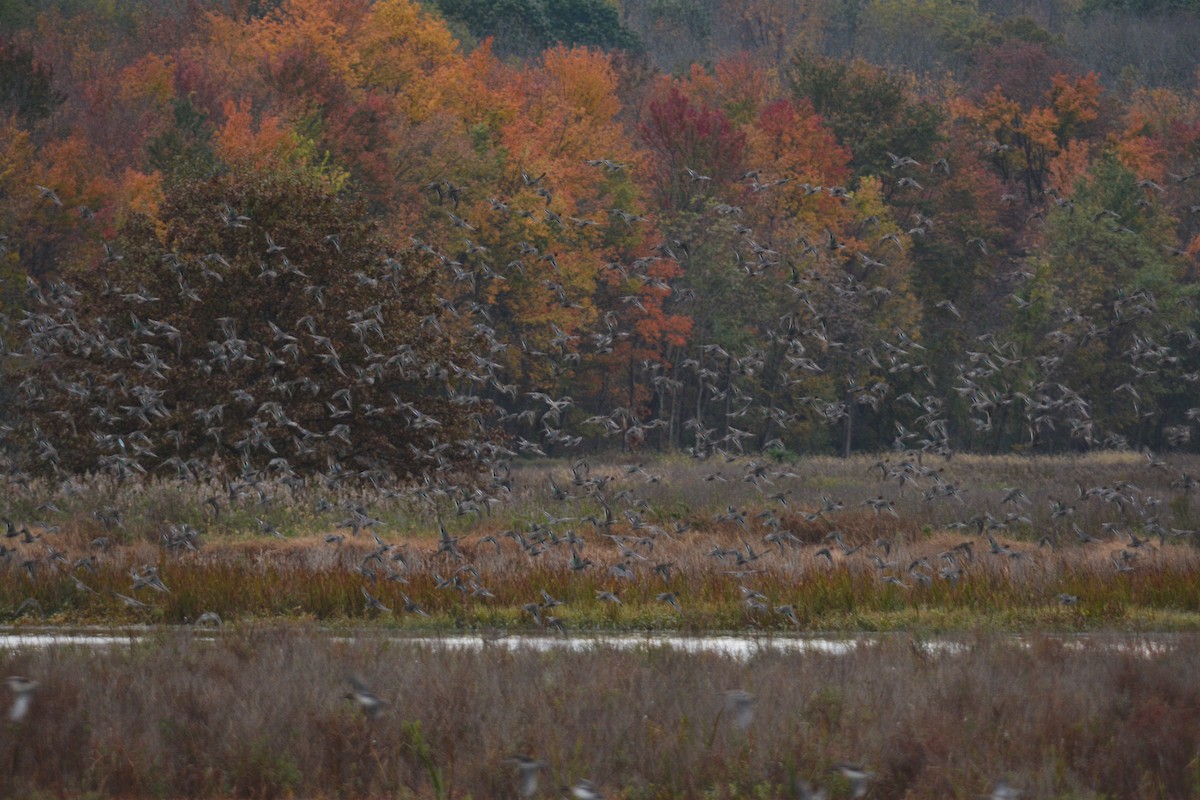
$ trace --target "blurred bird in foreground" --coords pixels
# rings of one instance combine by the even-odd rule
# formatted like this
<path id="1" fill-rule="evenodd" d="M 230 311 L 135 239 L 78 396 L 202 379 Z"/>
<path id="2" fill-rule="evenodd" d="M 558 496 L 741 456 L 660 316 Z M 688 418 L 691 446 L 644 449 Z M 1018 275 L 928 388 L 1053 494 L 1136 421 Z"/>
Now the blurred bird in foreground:
<path id="1" fill-rule="evenodd" d="M 990 794 L 981 796 L 987 800 L 1016 800 L 1022 795 L 1020 791 L 1010 786 L 1005 781 L 1001 780 L 996 782 L 995 786 Z"/>
<path id="2" fill-rule="evenodd" d="M 346 695 L 347 699 L 351 699 L 355 701 L 369 719 L 375 719 L 382 713 L 387 704 L 381 700 L 357 677 L 352 676 L 348 678 L 352 686 L 352 691 Z"/>
<path id="3" fill-rule="evenodd" d="M 754 695 L 744 690 L 730 690 L 725 692 L 725 707 L 733 716 L 734 723 L 741 731 L 746 731 L 749 727 L 753 720 L 756 699 Z"/>
<path id="4" fill-rule="evenodd" d="M 851 798 L 861 798 L 866 795 L 868 782 L 874 776 L 873 772 L 868 771 L 859 765 L 847 763 L 839 763 L 830 768 L 838 772 L 851 783 Z"/>
<path id="5" fill-rule="evenodd" d="M 9 719 L 13 722 L 19 722 L 26 717 L 31 706 L 33 692 L 40 686 L 37 681 L 21 676 L 11 676 L 6 679 L 6 683 L 15 696 L 14 701 L 9 713 Z"/>
<path id="6" fill-rule="evenodd" d="M 523 797 L 531 797 L 537 793 L 539 771 L 546 766 L 545 762 L 536 760 L 526 755 L 516 754 L 506 760 L 517 767 L 520 777 L 519 794 Z"/>
<path id="7" fill-rule="evenodd" d="M 595 785 L 589 779 L 580 779 L 570 790 L 571 795 L 579 800 L 603 800 L 603 796 Z"/>

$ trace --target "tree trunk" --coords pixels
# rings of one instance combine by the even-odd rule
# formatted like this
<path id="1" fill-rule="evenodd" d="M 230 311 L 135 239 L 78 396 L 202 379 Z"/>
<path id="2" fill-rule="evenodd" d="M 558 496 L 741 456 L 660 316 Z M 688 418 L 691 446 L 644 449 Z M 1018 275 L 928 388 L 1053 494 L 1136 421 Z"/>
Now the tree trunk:
<path id="1" fill-rule="evenodd" d="M 843 443 L 842 450 L 842 458 L 849 458 L 851 451 L 855 406 L 852 390 L 848 390 L 844 397 L 846 408 Z"/>

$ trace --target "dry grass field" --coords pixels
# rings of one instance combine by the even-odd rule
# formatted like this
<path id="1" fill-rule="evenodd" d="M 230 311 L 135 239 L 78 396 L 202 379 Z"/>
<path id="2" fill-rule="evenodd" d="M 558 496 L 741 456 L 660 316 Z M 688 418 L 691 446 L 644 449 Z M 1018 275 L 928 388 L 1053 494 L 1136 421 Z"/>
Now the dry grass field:
<path id="1" fill-rule="evenodd" d="M 871 772 L 867 798 L 986 798 L 999 781 L 1037 798 L 1190 798 L 1200 793 L 1200 648 L 1194 636 L 1161 637 L 1151 658 L 1140 639 L 964 636 L 949 651 L 903 635 L 864 643 L 845 654 L 759 652 L 746 659 L 652 647 L 621 651 L 600 645 L 582 651 L 488 648 L 478 651 L 410 644 L 383 636 L 336 637 L 307 626 L 249 626 L 208 635 L 180 628 L 102 650 L 64 648 L 0 653 L 0 669 L 39 680 L 25 719 L 0 726 L 5 797 L 518 798 L 518 772 L 509 759 L 518 753 L 544 762 L 536 797 L 563 797 L 565 787 L 590 779 L 604 796 L 631 798 L 803 798 L 802 784 L 828 787 L 832 797 L 851 797 L 851 786 L 832 766 L 851 761 Z M 385 705 L 370 718 L 352 698 L 351 675 Z M 728 700 L 731 690 L 750 693 L 750 719 L 740 719 Z"/>

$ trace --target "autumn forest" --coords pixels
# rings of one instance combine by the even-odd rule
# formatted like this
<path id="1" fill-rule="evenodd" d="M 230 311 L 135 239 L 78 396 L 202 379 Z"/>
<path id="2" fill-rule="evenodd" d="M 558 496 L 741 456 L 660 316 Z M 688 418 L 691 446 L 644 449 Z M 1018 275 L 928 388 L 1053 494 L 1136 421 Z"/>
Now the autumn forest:
<path id="1" fill-rule="evenodd" d="M 1169 800 L 1200 797 L 1200 511 L 1200 97 L 1200 2 L 1174 0 L 0 0 L 0 696 L 0 792 L 12 797 L 745 799 L 1047 798 Z"/>
<path id="2" fill-rule="evenodd" d="M 416 3 L 410 0 L 28 4 L 0 3 L 0 260 L 5 318 L 4 413 L 28 468 L 127 469 L 135 462 L 120 436 L 131 425 L 157 432 L 139 445 L 162 465 L 162 435 L 203 459 L 224 454 L 265 464 L 281 436 L 296 439 L 289 457 L 321 464 L 351 443 L 360 460 L 415 474 L 427 445 L 485 439 L 527 454 L 616 449 L 851 453 L 891 448 L 1037 453 L 1109 448 L 1189 448 L 1200 365 L 1196 300 L 1200 246 L 1200 101 L 1192 57 L 1197 13 L 1189 4 L 1044 1 L 1016 5 L 940 0 L 706 0 Z M 61 333 L 99 320 L 101 338 L 138 340 L 108 358 L 131 366 L 144 391 L 130 394 L 129 376 L 96 377 L 97 349 Z M 363 381 L 388 356 L 406 364 L 394 380 Z M 313 370 L 280 388 L 279 368 L 303 363 Z M 291 419 L 263 400 L 295 399 Z M 100 397 L 86 422 L 71 406 Z M 411 435 L 388 442 L 397 414 Z M 178 404 L 186 423 L 157 413 Z M 1122 48 L 1100 46 L 1121 30 Z"/>

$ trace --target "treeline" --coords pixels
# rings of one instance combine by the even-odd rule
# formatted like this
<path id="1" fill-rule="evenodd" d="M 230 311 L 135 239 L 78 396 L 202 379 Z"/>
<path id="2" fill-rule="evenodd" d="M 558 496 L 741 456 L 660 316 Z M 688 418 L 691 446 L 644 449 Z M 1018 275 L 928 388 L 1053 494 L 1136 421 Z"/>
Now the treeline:
<path id="1" fill-rule="evenodd" d="M 686 70 L 690 63 L 713 63 L 749 50 L 782 66 L 794 50 L 844 59 L 858 58 L 924 76 L 947 75 L 966 83 L 983 68 L 983 58 L 992 48 L 1014 39 L 1036 44 L 1076 64 L 1083 72 L 1095 71 L 1107 85 L 1133 84 L 1190 88 L 1195 75 L 1195 53 L 1200 46 L 1199 5 L 1193 0 L 1046 0 L 803 0 L 627 0 L 621 3 L 622 22 L 638 36 L 655 65 L 670 71 Z"/>
<path id="2" fill-rule="evenodd" d="M 793 38 L 761 42 L 670 76 L 650 66 L 654 47 L 634 4 L 542 3 L 519 41 L 490 41 L 483 5 L 445 0 L 442 11 L 406 0 L 61 4 L 48 11 L 3 7 L 13 24 L 0 47 L 0 249 L 6 340 L 3 389 L 8 426 L 33 466 L 80 469 L 97 462 L 152 469 L 183 451 L 249 462 L 283 459 L 443 462 L 450 431 L 462 454 L 620 446 L 688 449 L 700 456 L 737 448 L 841 452 L 897 446 L 938 452 L 1189 446 L 1200 368 L 1195 299 L 1200 251 L 1200 97 L 1194 80 L 1172 87 L 1102 79 L 1032 18 L 994 17 L 972 4 L 875 2 L 854 8 L 928 35 L 949 19 L 913 26 L 911 14 L 972 14 L 989 21 L 986 36 L 958 41 L 970 59 L 937 73 L 824 54 L 825 44 Z M 386 443 L 386 420 L 418 432 L 399 445 Z M 763 36 L 794 29 L 762 17 Z M 796 4 L 744 2 L 767 14 Z M 565 36 L 597 46 L 551 44 Z"/>

